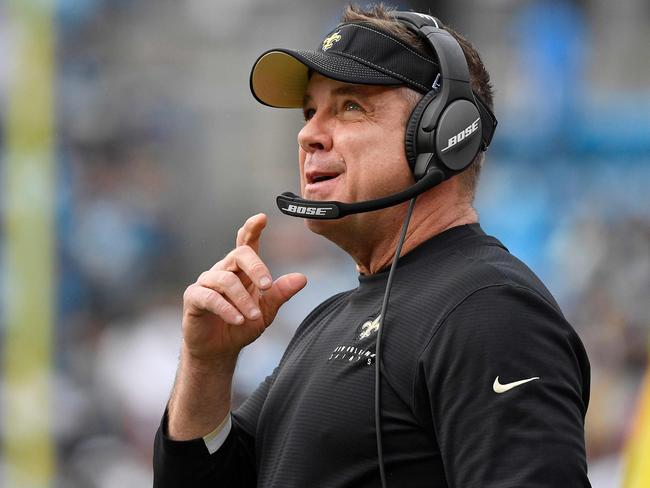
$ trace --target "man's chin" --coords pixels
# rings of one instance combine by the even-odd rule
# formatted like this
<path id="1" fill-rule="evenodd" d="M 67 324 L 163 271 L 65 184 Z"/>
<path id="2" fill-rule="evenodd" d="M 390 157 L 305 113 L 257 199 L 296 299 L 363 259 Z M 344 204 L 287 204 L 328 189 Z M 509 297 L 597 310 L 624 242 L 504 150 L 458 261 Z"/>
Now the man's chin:
<path id="1" fill-rule="evenodd" d="M 335 242 L 337 241 L 336 236 L 342 232 L 349 232 L 346 228 L 351 216 L 347 216 L 339 219 L 305 219 L 305 223 L 309 230 Z"/>
<path id="2" fill-rule="evenodd" d="M 305 219 L 305 223 L 308 229 L 313 232 L 320 235 L 324 235 L 323 233 L 330 229 L 337 224 L 337 220 L 311 219 Z"/>

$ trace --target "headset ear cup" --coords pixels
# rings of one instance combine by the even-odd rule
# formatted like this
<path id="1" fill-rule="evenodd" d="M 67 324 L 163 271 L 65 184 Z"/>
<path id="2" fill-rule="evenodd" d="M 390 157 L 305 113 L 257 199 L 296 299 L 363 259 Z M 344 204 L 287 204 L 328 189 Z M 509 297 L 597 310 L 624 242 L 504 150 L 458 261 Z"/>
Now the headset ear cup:
<path id="1" fill-rule="evenodd" d="M 414 171 L 418 152 L 416 147 L 417 135 L 420 120 L 423 113 L 431 102 L 436 96 L 438 92 L 434 91 L 428 91 L 418 103 L 413 110 L 406 125 L 405 136 L 405 149 L 407 161 L 412 172 Z"/>

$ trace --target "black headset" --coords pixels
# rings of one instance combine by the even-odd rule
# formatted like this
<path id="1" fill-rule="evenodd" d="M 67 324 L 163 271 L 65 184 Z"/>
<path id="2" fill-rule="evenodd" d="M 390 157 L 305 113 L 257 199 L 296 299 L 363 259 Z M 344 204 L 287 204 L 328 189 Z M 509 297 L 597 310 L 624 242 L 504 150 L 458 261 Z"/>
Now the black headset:
<path id="1" fill-rule="evenodd" d="M 429 43 L 438 60 L 439 72 L 431 88 L 415 107 L 406 126 L 405 139 L 405 148 L 407 160 L 416 180 L 415 184 L 400 192 L 377 199 L 351 203 L 306 200 L 290 192 L 286 192 L 276 198 L 277 207 L 284 213 L 291 216 L 314 219 L 336 219 L 351 214 L 378 210 L 402 203 L 424 192 L 467 168 L 479 152 L 488 148 L 498 122 L 492 112 L 472 90 L 470 85 L 468 64 L 461 46 L 451 34 L 442 28 L 442 24 L 433 17 L 417 12 L 394 12 L 396 18 Z"/>
<path id="2" fill-rule="evenodd" d="M 431 171 L 441 171 L 446 179 L 466 169 L 472 162 L 480 151 L 487 149 L 496 128 L 497 120 L 489 109 L 471 89 L 468 64 L 462 49 L 457 40 L 448 32 L 442 28 L 442 24 L 435 17 L 413 12 L 395 12 L 395 17 L 428 42 L 438 59 L 440 73 L 434 82 L 432 88 L 419 102 L 414 109 L 406 126 L 405 144 L 407 160 L 417 182 Z"/>

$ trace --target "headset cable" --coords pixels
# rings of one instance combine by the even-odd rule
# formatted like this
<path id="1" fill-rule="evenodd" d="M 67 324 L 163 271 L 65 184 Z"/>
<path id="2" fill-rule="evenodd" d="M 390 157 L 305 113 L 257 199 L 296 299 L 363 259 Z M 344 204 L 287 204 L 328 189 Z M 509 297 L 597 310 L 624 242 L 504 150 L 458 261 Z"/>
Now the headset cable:
<path id="1" fill-rule="evenodd" d="M 378 460 L 382 488 L 387 488 L 385 470 L 383 456 L 383 450 L 381 432 L 381 340 L 384 322 L 386 316 L 393 277 L 402 249 L 417 196 L 415 196 L 410 201 L 392 263 L 390 268 L 380 314 L 379 325 L 377 333 L 375 352 L 375 397 L 374 401 L 376 437 Z"/>

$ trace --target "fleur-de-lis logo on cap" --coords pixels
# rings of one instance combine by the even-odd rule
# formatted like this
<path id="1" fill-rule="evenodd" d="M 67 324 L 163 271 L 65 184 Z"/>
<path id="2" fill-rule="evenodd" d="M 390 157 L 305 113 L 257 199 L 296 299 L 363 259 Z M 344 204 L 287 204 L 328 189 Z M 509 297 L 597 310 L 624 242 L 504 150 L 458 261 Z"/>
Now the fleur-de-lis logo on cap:
<path id="1" fill-rule="evenodd" d="M 341 40 L 342 38 L 340 34 L 339 35 L 340 31 L 338 31 L 332 34 L 324 40 L 322 46 L 322 50 L 325 51 L 329 49 L 333 46 L 333 44 Z"/>

